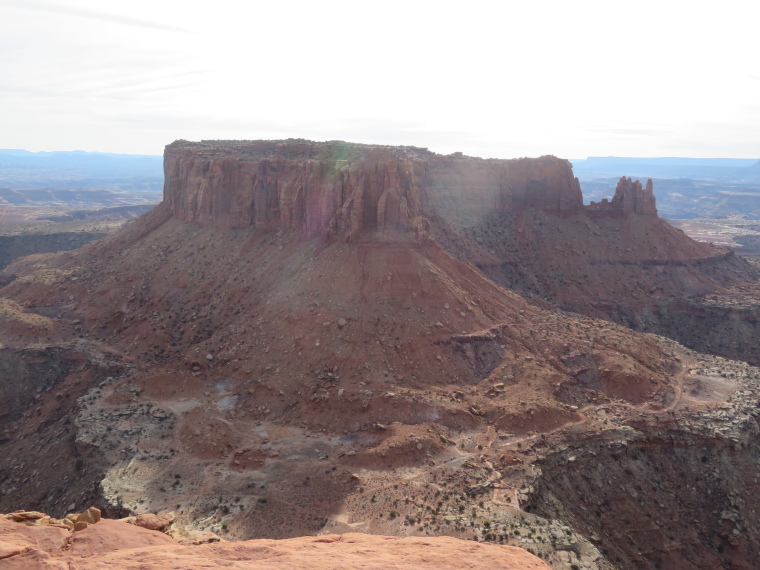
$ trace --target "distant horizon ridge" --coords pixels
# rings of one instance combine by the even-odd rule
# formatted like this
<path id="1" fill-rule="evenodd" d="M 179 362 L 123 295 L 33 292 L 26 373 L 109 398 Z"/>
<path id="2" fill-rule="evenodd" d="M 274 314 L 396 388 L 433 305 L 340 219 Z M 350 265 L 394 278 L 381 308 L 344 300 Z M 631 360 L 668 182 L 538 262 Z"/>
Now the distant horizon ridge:
<path id="1" fill-rule="evenodd" d="M 15 156 L 28 156 L 30 155 L 38 157 L 57 155 L 91 155 L 117 157 L 134 157 L 145 158 L 162 157 L 162 155 L 143 154 L 123 153 L 114 153 L 95 151 L 71 150 L 43 151 L 30 151 L 23 149 L 0 149 L 0 154 Z"/>
<path id="2" fill-rule="evenodd" d="M 577 157 L 571 158 L 554 155 L 574 162 L 597 161 L 618 161 L 635 164 L 640 162 L 654 161 L 661 165 L 690 166 L 702 163 L 712 166 L 720 166 L 720 162 L 726 162 L 725 166 L 737 167 L 743 162 L 748 167 L 760 162 L 760 156 L 755 158 L 719 157 L 653 156 L 644 156 L 590 155 L 583 158 Z M 124 153 L 78 150 L 33 151 L 17 148 L 0 149 L 0 154 L 16 156 L 34 156 L 38 157 L 58 155 L 89 155 L 117 157 L 162 158 L 163 154 L 150 154 Z M 287 139 L 239 139 L 243 140 L 289 140 Z M 402 146 L 412 146 L 416 148 L 431 148 L 414 145 L 398 145 Z M 379 145 L 383 146 L 396 146 L 394 145 Z"/>

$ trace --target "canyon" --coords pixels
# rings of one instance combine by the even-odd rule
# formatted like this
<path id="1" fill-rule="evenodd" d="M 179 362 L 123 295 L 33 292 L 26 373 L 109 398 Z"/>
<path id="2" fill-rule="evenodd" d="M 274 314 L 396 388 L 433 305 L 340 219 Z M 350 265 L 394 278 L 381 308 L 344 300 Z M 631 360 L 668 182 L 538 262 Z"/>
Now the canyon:
<path id="1" fill-rule="evenodd" d="M 38 253 L 52 253 L 75 249 L 112 233 L 129 221 L 148 211 L 153 205 L 138 205 L 85 210 L 70 210 L 53 214 L 54 209 L 51 203 L 38 206 L 16 207 L 0 204 L 0 270 L 17 258 Z"/>
<path id="2" fill-rule="evenodd" d="M 0 416 L 0 512 L 34 508 L 58 517 L 94 504 L 110 517 L 173 510 L 180 526 L 241 540 L 355 533 L 418 537 L 447 536 L 526 548 L 553 568 L 752 568 L 760 538 L 756 491 L 760 348 L 757 343 L 760 269 L 727 248 L 694 241 L 658 217 L 652 184 L 621 177 L 613 199 L 586 205 L 569 161 L 553 157 L 500 160 L 436 154 L 421 148 L 291 141 L 176 141 L 166 147 L 164 201 L 124 228 L 79 250 L 20 258 L 0 273 L 0 396 L 7 405 Z"/>

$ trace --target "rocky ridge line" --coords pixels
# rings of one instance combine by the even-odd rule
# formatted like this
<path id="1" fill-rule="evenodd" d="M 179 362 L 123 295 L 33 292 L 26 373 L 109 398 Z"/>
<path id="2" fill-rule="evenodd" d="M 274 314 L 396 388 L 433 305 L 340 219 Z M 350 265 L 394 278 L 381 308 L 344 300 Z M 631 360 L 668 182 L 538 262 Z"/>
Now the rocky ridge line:
<path id="1" fill-rule="evenodd" d="M 221 541 L 217 538 L 209 540 L 185 540 L 178 542 L 139 518 L 136 523 L 99 518 L 90 523 L 83 522 L 74 535 L 57 524 L 52 524 L 44 513 L 18 512 L 0 517 L 0 565 L 5 570 L 71 570 L 107 568 L 140 569 L 182 568 L 186 570 L 217 568 L 248 568 L 271 569 L 287 567 L 297 569 L 341 568 L 352 569 L 456 569 L 465 565 L 506 570 L 544 570 L 550 568 L 543 561 L 519 548 L 478 543 L 445 537 L 423 538 L 403 538 L 357 534 L 329 535 L 278 540 Z M 79 517 L 98 509 L 89 509 Z"/>

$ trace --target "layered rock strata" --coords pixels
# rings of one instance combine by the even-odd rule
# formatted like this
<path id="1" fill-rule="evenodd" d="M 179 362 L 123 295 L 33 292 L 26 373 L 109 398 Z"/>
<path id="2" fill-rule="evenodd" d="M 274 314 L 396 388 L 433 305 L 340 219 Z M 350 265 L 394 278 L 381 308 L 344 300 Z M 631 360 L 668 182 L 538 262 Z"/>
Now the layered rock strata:
<path id="1" fill-rule="evenodd" d="M 643 215 L 657 216 L 657 212 L 652 179 L 648 180 L 644 188 L 639 180 L 634 181 L 630 178 L 622 177 L 617 185 L 615 194 L 610 202 L 606 198 L 599 202 L 591 202 L 587 207 L 587 211 L 609 214 L 627 215 L 633 213 Z"/>
<path id="2" fill-rule="evenodd" d="M 694 241 L 658 217 L 652 183 L 621 177 L 612 199 L 584 206 L 580 187 L 568 161 L 549 156 L 534 159 L 486 160 L 455 154 L 444 156 L 414 147 L 384 147 L 339 142 L 316 143 L 302 140 L 279 141 L 176 141 L 166 147 L 164 200 L 174 218 L 210 227 L 255 228 L 271 231 L 295 229 L 307 238 L 348 239 L 397 231 L 414 235 L 418 240 L 430 238 L 464 262 L 473 263 L 499 284 L 518 290 L 538 302 L 548 301 L 565 309 L 672 336 L 691 347 L 742 358 L 742 347 L 728 338 L 720 342 L 704 339 L 691 332 L 690 315 L 702 311 L 699 298 L 758 280 L 759 273 L 728 249 Z M 758 320 L 750 314 L 744 320 L 745 337 L 758 331 Z M 760 347 L 746 357 L 760 363 Z M 683 312 L 683 298 L 691 298 L 689 314 Z"/>
<path id="3" fill-rule="evenodd" d="M 559 214 L 577 213 L 583 209 L 580 186 L 573 176 L 569 162 L 552 157 L 510 160 L 481 160 L 458 155 L 442 156 L 414 147 L 377 147 L 339 142 L 311 143 L 306 141 L 200 142 L 177 141 L 166 147 L 164 198 L 176 218 L 216 227 L 256 227 L 264 229 L 299 229 L 308 237 L 338 235 L 354 237 L 366 231 L 400 228 L 419 229 L 431 193 L 460 202 L 460 206 L 477 213 L 533 207 Z"/>

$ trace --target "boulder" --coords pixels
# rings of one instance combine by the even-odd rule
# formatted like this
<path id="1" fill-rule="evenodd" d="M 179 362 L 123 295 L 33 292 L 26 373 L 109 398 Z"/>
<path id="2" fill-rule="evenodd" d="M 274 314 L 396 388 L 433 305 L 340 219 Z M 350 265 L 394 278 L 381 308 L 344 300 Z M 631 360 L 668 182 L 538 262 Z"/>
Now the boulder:
<path id="1" fill-rule="evenodd" d="M 77 522 L 85 522 L 89 524 L 94 524 L 101 520 L 101 511 L 94 507 L 90 507 L 85 511 L 80 514 L 77 518 Z"/>
<path id="2" fill-rule="evenodd" d="M 170 513 L 149 514 L 149 513 L 136 516 L 134 524 L 136 525 L 149 530 L 163 531 L 172 524 L 176 517 Z"/>
<path id="3" fill-rule="evenodd" d="M 18 511 L 6 515 L 7 518 L 15 522 L 20 522 L 33 521 L 44 518 L 46 515 L 43 513 L 35 511 Z"/>

